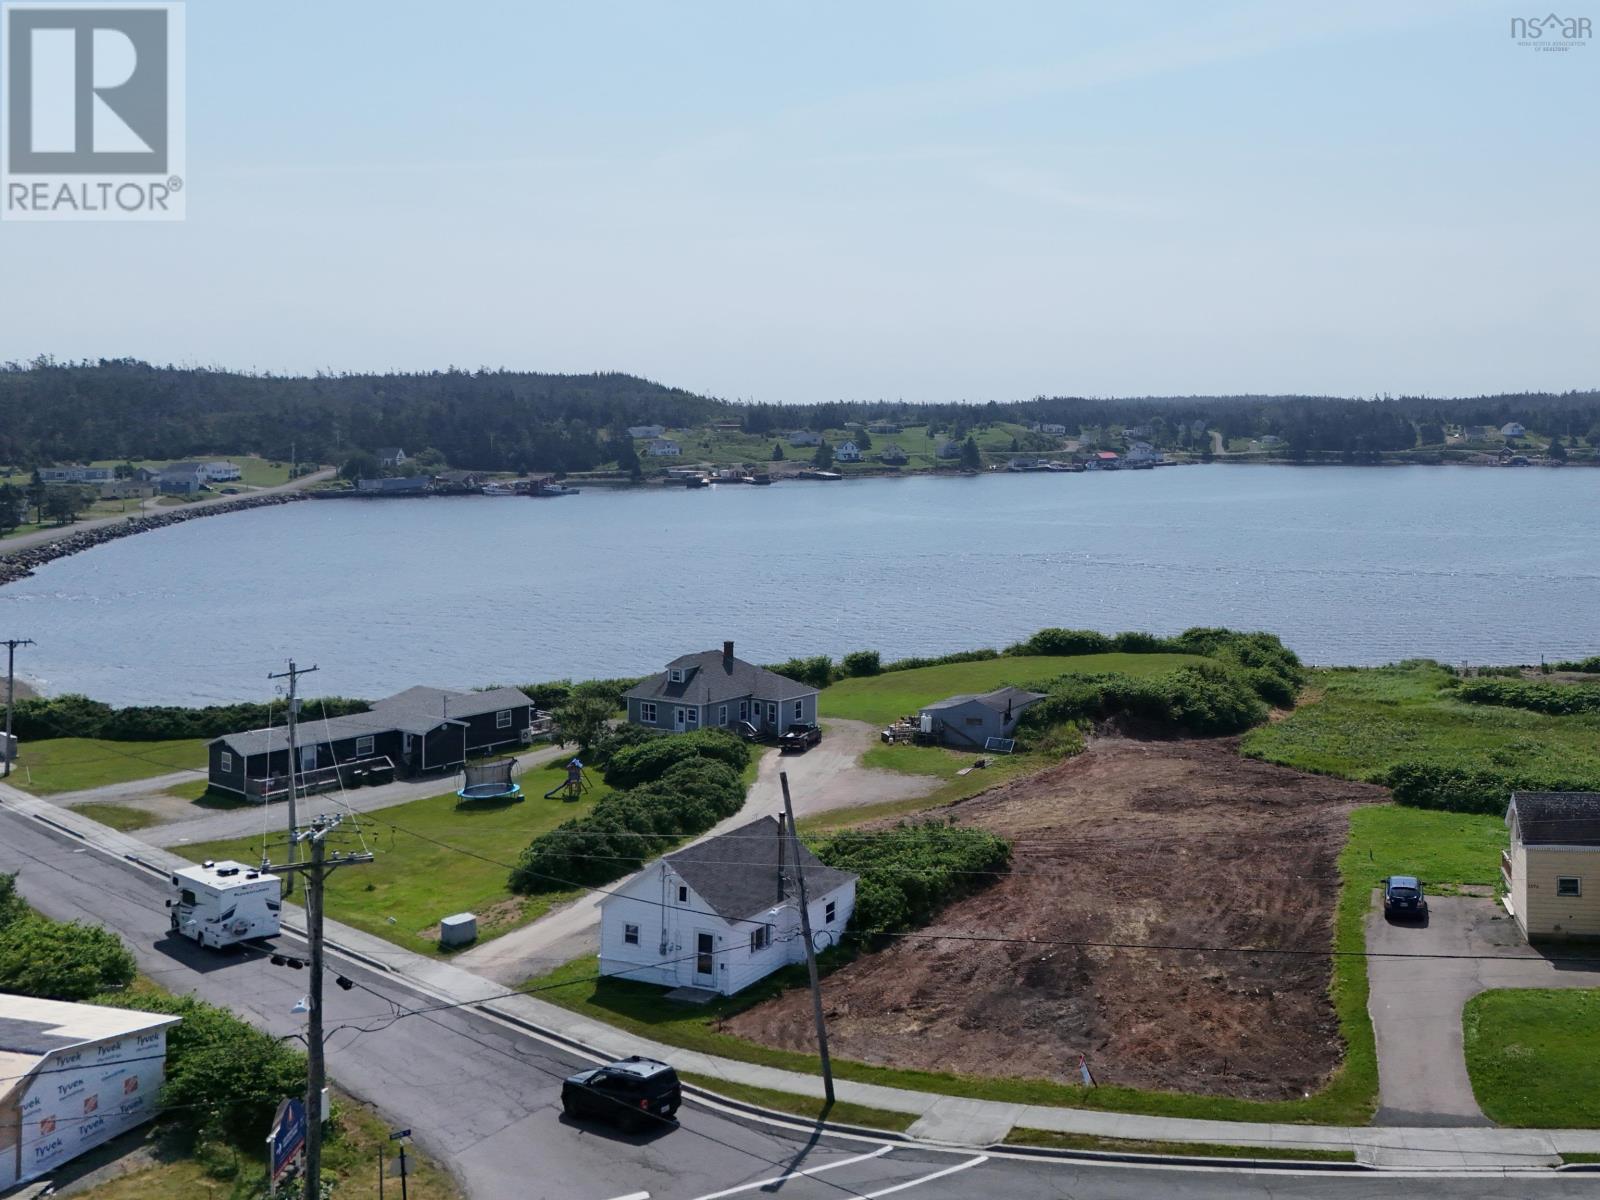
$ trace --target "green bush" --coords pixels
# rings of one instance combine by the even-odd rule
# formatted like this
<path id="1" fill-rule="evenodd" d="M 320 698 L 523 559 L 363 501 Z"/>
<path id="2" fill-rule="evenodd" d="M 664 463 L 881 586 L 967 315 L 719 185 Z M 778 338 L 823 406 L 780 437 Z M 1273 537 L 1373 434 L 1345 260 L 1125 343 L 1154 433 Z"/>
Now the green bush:
<path id="1" fill-rule="evenodd" d="M 767 670 L 817 689 L 826 688 L 834 679 L 834 665 L 830 656 L 823 655 L 804 658 L 794 658 L 782 663 L 766 666 Z"/>
<path id="2" fill-rule="evenodd" d="M 974 650 L 957 652 L 935 657 L 910 657 L 893 661 L 882 666 L 882 673 L 887 673 L 949 664 L 989 660 L 1000 657 L 1000 653 L 988 647 Z"/>
<path id="3" fill-rule="evenodd" d="M 1580 660 L 1567 660 L 1558 662 L 1552 665 L 1556 670 L 1587 673 L 1600 673 L 1600 654 Z"/>
<path id="4" fill-rule="evenodd" d="M 136 973 L 135 960 L 116 935 L 98 926 L 58 922 L 39 916 L 26 914 L 14 917 L 0 931 L 0 990 L 48 999 L 80 1002 L 101 992 L 130 985 Z"/>
<path id="5" fill-rule="evenodd" d="M 1047 628 L 1038 631 L 1028 639 L 1007 648 L 1005 652 L 1007 656 L 1070 656 L 1110 652 L 1112 642 L 1110 638 L 1096 631 L 1056 628 Z"/>
<path id="6" fill-rule="evenodd" d="M 1092 722 L 1125 715 L 1190 734 L 1216 735 L 1240 732 L 1264 721 L 1268 713 L 1246 672 L 1216 663 L 1190 665 L 1156 676 L 1135 678 L 1118 673 L 1091 675 L 1066 675 L 1034 689 L 1045 692 L 1045 699 L 1027 709 L 1018 725 L 1024 737 L 1037 736 L 1059 724 Z"/>
<path id="7" fill-rule="evenodd" d="M 26 904 L 15 890 L 15 874 L 0 873 L 0 934 L 16 920 L 26 917 L 29 911 Z"/>
<path id="8" fill-rule="evenodd" d="M 846 654 L 841 661 L 841 668 L 844 676 L 850 677 L 876 676 L 882 671 L 880 655 L 877 650 L 862 650 Z"/>
<path id="9" fill-rule="evenodd" d="M 1512 791 L 1600 791 L 1600 778 L 1571 775 L 1548 775 L 1514 768 L 1460 767 L 1417 761 L 1399 763 L 1390 768 L 1383 778 L 1397 803 L 1412 807 L 1456 812 L 1499 815 L 1505 813 Z"/>
<path id="10" fill-rule="evenodd" d="M 1145 632 L 1132 631 L 1119 633 L 1112 638 L 1112 649 L 1117 652 L 1130 653 L 1157 653 L 1169 650 L 1171 643 L 1167 640 Z"/>
<path id="11" fill-rule="evenodd" d="M 604 778 L 613 788 L 626 789 L 663 777 L 672 767 L 693 759 L 709 759 L 724 764 L 739 773 L 749 764 L 749 747 L 735 736 L 721 729 L 707 729 L 681 735 L 653 737 L 612 751 L 604 768 Z"/>
<path id="12" fill-rule="evenodd" d="M 1519 708 L 1554 716 L 1565 716 L 1600 712 L 1600 684 L 1553 684 L 1517 681 L 1495 678 L 1481 678 L 1461 682 L 1455 693 L 1457 698 L 1468 703 Z"/>
<path id="13" fill-rule="evenodd" d="M 15 706 L 14 733 L 22 741 L 67 737 L 96 738 L 124 741 L 151 741 L 215 737 L 284 721 L 283 705 L 269 705 L 248 703 L 198 708 L 163 706 L 134 706 L 117 709 L 76 693 L 57 697 L 21 699 Z M 304 701 L 303 712 L 307 721 L 370 710 L 366 701 L 334 697 Z"/>

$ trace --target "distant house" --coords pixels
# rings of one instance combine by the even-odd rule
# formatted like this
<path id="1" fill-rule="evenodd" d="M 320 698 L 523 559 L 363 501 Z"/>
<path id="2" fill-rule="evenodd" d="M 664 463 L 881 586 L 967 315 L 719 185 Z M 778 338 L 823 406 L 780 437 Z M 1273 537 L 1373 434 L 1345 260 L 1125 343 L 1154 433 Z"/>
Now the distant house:
<path id="1" fill-rule="evenodd" d="M 303 708 L 297 728 L 296 773 L 305 788 L 331 787 L 356 782 L 355 773 L 377 769 L 409 776 L 456 768 L 472 755 L 528 741 L 539 714 L 524 692 L 510 687 L 472 693 L 419 685 L 373 703 L 370 712 L 320 719 L 313 707 Z M 209 742 L 209 780 L 213 787 L 259 800 L 286 791 L 290 765 L 286 726 L 280 724 L 264 729 L 225 735 Z"/>
<path id="2" fill-rule="evenodd" d="M 157 486 L 162 493 L 181 495 L 195 494 L 204 489 L 207 480 L 204 465 L 198 462 L 176 462 L 161 469 L 157 481 Z"/>
<path id="3" fill-rule="evenodd" d="M 889 420 L 880 420 L 870 423 L 867 427 L 868 434 L 879 435 L 887 435 L 901 432 L 902 427 L 899 423 Z"/>
<path id="4" fill-rule="evenodd" d="M 670 662 L 664 671 L 646 679 L 625 693 L 629 723 L 679 732 L 708 727 L 731 727 L 746 721 L 765 733 L 780 734 L 792 725 L 816 723 L 817 715 L 817 689 L 733 657 L 733 642 L 727 641 L 720 653 L 715 650 L 683 656 Z"/>
<path id="5" fill-rule="evenodd" d="M 958 748 L 983 749 L 989 737 L 1009 738 L 1013 736 L 1017 722 L 1028 707 L 1045 698 L 1043 694 L 1006 686 L 987 693 L 957 695 L 923 707 L 918 715 L 920 733 L 932 736 L 944 744 Z"/>
<path id="6" fill-rule="evenodd" d="M 658 437 L 650 443 L 647 452 L 652 457 L 676 457 L 681 455 L 681 448 L 677 442 L 670 439 Z"/>
<path id="7" fill-rule="evenodd" d="M 1519 438 L 1526 435 L 1526 428 L 1520 423 L 1512 421 L 1507 423 L 1501 427 L 1500 432 L 1502 436 L 1509 438 Z"/>
<path id="8" fill-rule="evenodd" d="M 375 456 L 380 466 L 386 469 L 393 469 L 403 465 L 409 459 L 403 449 L 398 447 L 382 447 L 375 452 Z"/>
<path id="9" fill-rule="evenodd" d="M 1600 936 L 1600 792 L 1514 792 L 1511 797 L 1505 819 L 1510 829 L 1510 848 L 1501 855 L 1501 872 L 1507 891 L 1504 902 L 1525 936 L 1531 940 Z"/>
<path id="10" fill-rule="evenodd" d="M 99 484 L 98 494 L 102 499 L 117 500 L 136 498 L 147 498 L 155 494 L 156 489 L 154 484 L 135 478 L 127 478 Z"/>
<path id="11" fill-rule="evenodd" d="M 1258 443 L 1263 446 L 1270 447 L 1278 446 L 1282 444 L 1282 438 L 1276 435 L 1266 434 L 1258 439 Z"/>
<path id="12" fill-rule="evenodd" d="M 367 494 L 396 496 L 413 495 L 426 495 L 431 481 L 427 476 L 413 476 L 411 477 L 384 477 L 373 479 L 357 479 L 356 490 Z"/>
<path id="13" fill-rule="evenodd" d="M 653 425 L 630 426 L 627 431 L 630 438 L 635 439 L 654 439 L 661 438 L 664 434 L 665 428 L 657 423 Z"/>
<path id="14" fill-rule="evenodd" d="M 844 441 L 834 452 L 834 459 L 839 462 L 857 463 L 862 461 L 862 453 L 853 441 Z"/>
<path id="15" fill-rule="evenodd" d="M 1037 422 L 1031 422 L 1028 427 L 1030 432 L 1059 436 L 1064 436 L 1067 428 L 1064 424 Z"/>
<path id="16" fill-rule="evenodd" d="M 38 468 L 41 482 L 48 484 L 100 484 L 112 481 L 115 477 L 114 468 L 77 465 L 69 465 L 62 467 Z"/>
<path id="17" fill-rule="evenodd" d="M 1148 424 L 1142 424 L 1122 429 L 1124 439 L 1148 439 L 1152 434 L 1152 427 Z"/>
<path id="18" fill-rule="evenodd" d="M 1161 461 L 1162 456 L 1150 443 L 1142 441 L 1135 441 L 1128 448 L 1124 461 L 1130 465 L 1156 462 Z"/>
<path id="19" fill-rule="evenodd" d="M 1493 436 L 1495 431 L 1492 427 L 1483 425 L 1464 425 L 1461 431 L 1461 436 L 1464 440 L 1473 441 L 1479 441 L 1487 439 Z"/>
<path id="20" fill-rule="evenodd" d="M 943 440 L 936 445 L 935 454 L 938 459 L 956 459 L 960 457 L 961 447 L 959 443 L 949 440 Z"/>
<path id="21" fill-rule="evenodd" d="M 216 482 L 225 482 L 238 480 L 242 478 L 241 468 L 233 462 L 224 460 L 218 460 L 202 463 L 202 470 L 207 481 Z"/>
<path id="22" fill-rule="evenodd" d="M 1018 456 L 1010 459 L 1007 464 L 1006 470 L 1014 472 L 1030 472 L 1040 470 L 1044 465 L 1040 459 L 1034 457 Z"/>
<path id="23" fill-rule="evenodd" d="M 474 487 L 482 482 L 482 473 L 469 470 L 447 470 L 437 474 L 433 477 L 435 484 L 450 488 L 461 489 Z"/>
<path id="24" fill-rule="evenodd" d="M 790 432 L 787 440 L 791 446 L 808 446 L 813 447 L 821 444 L 822 438 L 820 434 L 804 430 Z"/>
<path id="25" fill-rule="evenodd" d="M 882 448 L 878 454 L 879 461 L 887 465 L 902 465 L 908 462 L 909 458 L 905 451 L 896 444 L 891 443 Z"/>
<path id="26" fill-rule="evenodd" d="M 691 987 L 730 996 L 782 967 L 805 961 L 794 857 L 804 875 L 811 928 L 817 945 L 836 945 L 853 914 L 857 876 L 824 865 L 803 844 L 797 848 L 774 817 L 765 817 L 665 856 L 611 891 L 601 901 L 600 973 L 668 987 Z"/>

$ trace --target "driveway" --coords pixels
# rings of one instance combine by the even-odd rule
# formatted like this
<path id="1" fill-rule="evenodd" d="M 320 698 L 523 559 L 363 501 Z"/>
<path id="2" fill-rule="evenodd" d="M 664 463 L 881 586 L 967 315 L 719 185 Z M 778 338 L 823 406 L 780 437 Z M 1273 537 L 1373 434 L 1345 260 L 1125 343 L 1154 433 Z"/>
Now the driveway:
<path id="1" fill-rule="evenodd" d="M 823 721 L 825 735 L 821 743 L 803 753 L 782 755 L 775 749 L 765 751 L 759 763 L 758 774 L 739 813 L 718 824 L 696 841 L 722 834 L 764 816 L 779 814 L 784 810 L 779 772 L 787 772 L 796 819 L 842 808 L 858 807 L 927 795 L 943 782 L 933 776 L 913 776 L 859 766 L 859 757 L 877 740 L 878 727 L 863 722 L 839 719 Z M 591 892 L 533 923 L 454 956 L 453 963 L 509 986 L 598 950 L 601 892 Z"/>
<path id="2" fill-rule="evenodd" d="M 1464 1061 L 1462 1011 L 1466 1002 L 1481 991 L 1499 988 L 1600 988 L 1600 970 L 1567 968 L 1524 943 L 1513 919 L 1494 900 L 1472 897 L 1432 897 L 1429 924 L 1386 920 L 1374 892 L 1374 910 L 1367 919 L 1368 953 L 1490 956 L 1494 958 L 1369 959 L 1369 1009 L 1376 1036 L 1380 1081 L 1378 1124 L 1420 1126 L 1491 1125 L 1476 1103 Z"/>

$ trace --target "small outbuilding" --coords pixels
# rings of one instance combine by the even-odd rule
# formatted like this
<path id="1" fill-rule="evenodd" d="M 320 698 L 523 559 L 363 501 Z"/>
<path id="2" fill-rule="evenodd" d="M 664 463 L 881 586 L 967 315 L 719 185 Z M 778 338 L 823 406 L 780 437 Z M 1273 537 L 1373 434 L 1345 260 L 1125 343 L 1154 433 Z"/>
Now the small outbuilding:
<path id="1" fill-rule="evenodd" d="M 918 729 L 923 736 L 956 748 L 984 749 L 989 738 L 1012 738 L 1018 721 L 1026 709 L 1044 698 L 1043 694 L 1006 686 L 984 694 L 957 695 L 923 707 L 919 713 Z"/>
<path id="2" fill-rule="evenodd" d="M 1526 938 L 1533 940 L 1600 937 L 1600 792 L 1514 792 L 1505 817 L 1510 833 L 1510 847 L 1502 853 L 1501 869 L 1506 888 L 1505 903 Z"/>

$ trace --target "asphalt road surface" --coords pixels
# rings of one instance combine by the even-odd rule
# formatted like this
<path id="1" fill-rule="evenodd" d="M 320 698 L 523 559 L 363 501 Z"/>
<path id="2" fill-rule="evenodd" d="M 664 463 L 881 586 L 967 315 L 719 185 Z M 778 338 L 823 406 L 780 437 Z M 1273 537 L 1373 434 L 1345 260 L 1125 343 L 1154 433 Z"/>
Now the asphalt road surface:
<path id="1" fill-rule="evenodd" d="M 911 1200 L 961 1200 L 974 1196 L 1056 1200 L 1221 1200 L 1239 1197 L 1375 1200 L 1399 1195 L 1456 1200 L 1600 1196 L 1600 1176 L 1560 1176 L 1458 1179 L 1357 1175 L 1304 1175 L 1029 1161 L 846 1139 L 755 1121 L 687 1102 L 677 1125 L 630 1137 L 601 1124 L 570 1121 L 559 1112 L 560 1080 L 587 1062 L 465 1008 L 400 1015 L 435 1004 L 387 975 L 332 958 L 330 966 L 357 984 L 352 990 L 326 987 L 330 1074 L 340 1087 L 377 1107 L 392 1123 L 412 1127 L 420 1147 L 455 1173 L 473 1200 L 646 1200 L 712 1200 L 780 1194 L 790 1200 L 904 1196 Z M 0 808 L 0 871 L 18 873 L 20 890 L 34 907 L 51 917 L 99 922 L 118 932 L 134 950 L 143 971 L 171 990 L 227 1005 L 275 1035 L 291 1035 L 303 1026 L 290 1009 L 306 990 L 305 973 L 271 966 L 264 952 L 213 953 L 168 936 L 164 881 L 15 813 Z"/>

